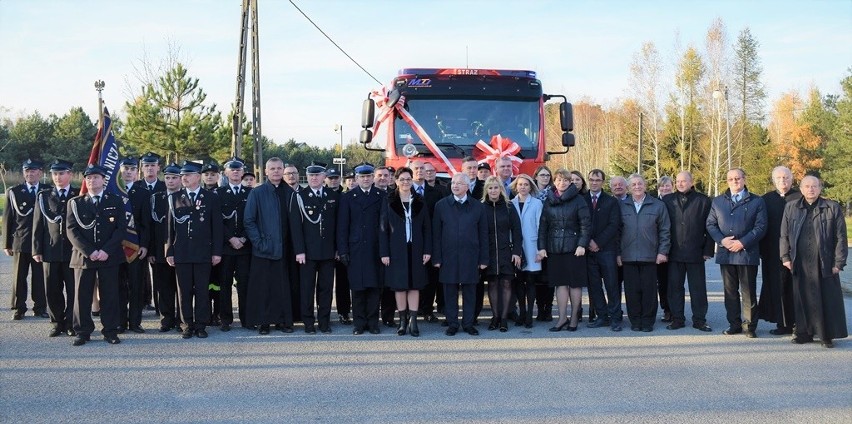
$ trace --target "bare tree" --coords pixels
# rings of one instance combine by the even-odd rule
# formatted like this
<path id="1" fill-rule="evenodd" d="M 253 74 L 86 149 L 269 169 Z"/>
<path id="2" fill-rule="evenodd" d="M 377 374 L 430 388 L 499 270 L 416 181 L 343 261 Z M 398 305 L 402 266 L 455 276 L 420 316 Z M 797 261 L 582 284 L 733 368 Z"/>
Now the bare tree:
<path id="1" fill-rule="evenodd" d="M 661 176 L 659 163 L 661 158 L 660 133 L 660 88 L 661 66 L 659 53 L 653 42 L 645 42 L 639 52 L 634 55 L 631 67 L 631 84 L 633 91 L 633 95 L 649 123 L 648 129 L 643 132 L 643 139 L 648 141 L 649 149 L 653 158 L 653 174 L 656 180 Z M 642 168 L 637 171 L 642 173 Z"/>

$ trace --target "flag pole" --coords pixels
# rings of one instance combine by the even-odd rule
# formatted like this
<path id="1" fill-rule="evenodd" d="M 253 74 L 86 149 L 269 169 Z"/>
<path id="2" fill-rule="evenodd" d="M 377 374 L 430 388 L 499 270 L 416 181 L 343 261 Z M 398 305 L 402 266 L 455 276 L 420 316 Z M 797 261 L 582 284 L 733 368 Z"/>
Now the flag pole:
<path id="1" fill-rule="evenodd" d="M 102 123 L 104 118 L 102 92 L 105 86 L 104 81 L 100 80 L 96 80 L 94 85 L 98 94 L 98 109 L 99 123 Z"/>

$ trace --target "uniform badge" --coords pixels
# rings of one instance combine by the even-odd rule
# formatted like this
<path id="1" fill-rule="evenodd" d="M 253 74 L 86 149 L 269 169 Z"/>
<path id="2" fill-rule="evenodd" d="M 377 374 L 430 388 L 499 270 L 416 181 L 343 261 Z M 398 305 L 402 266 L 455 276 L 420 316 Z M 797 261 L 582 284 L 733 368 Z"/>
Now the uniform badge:
<path id="1" fill-rule="evenodd" d="M 109 217 L 109 222 L 113 222 L 115 221 L 115 217 L 111 217 L 113 216 Z"/>
<path id="2" fill-rule="evenodd" d="M 20 205 L 23 206 L 24 206 L 24 207 L 28 205 L 26 204 L 28 203 L 24 202 Z"/>
<path id="3" fill-rule="evenodd" d="M 200 222 L 204 222 L 204 218 L 202 215 L 199 219 Z"/>
<path id="4" fill-rule="evenodd" d="M 314 211 L 312 210 L 308 211 L 309 216 L 310 215 L 313 215 Z"/>

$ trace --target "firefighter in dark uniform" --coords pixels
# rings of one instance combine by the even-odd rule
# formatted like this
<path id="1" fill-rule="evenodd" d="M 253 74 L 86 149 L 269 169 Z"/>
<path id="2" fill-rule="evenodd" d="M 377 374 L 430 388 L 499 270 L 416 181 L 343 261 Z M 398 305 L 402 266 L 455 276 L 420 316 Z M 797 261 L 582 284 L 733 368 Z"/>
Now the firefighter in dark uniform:
<path id="1" fill-rule="evenodd" d="M 44 274 L 46 299 L 52 326 L 49 336 L 54 337 L 66 333 L 71 336 L 75 335 L 72 327 L 74 292 L 74 273 L 70 267 L 71 245 L 68 239 L 65 220 L 66 214 L 66 204 L 69 199 L 78 195 L 80 190 L 71 186 L 72 175 L 71 171 L 72 163 L 57 158 L 50 166 L 51 177 L 56 188 L 39 192 L 35 203 L 32 248 L 34 261 L 42 263 Z"/>
<path id="2" fill-rule="evenodd" d="M 118 291 L 119 281 L 119 265 L 127 260 L 121 245 L 126 233 L 127 221 L 122 196 L 104 192 L 107 170 L 97 165 L 90 165 L 83 171 L 88 193 L 69 200 L 67 204 L 66 224 L 68 237 L 73 247 L 70 264 L 75 273 L 75 289 L 73 325 L 76 336 L 71 345 L 80 346 L 87 342 L 95 328 L 91 313 L 91 307 L 96 278 L 99 282 L 101 333 L 106 341 L 111 344 L 121 343 L 117 335 L 120 323 Z"/>
<path id="3" fill-rule="evenodd" d="M 178 325 L 176 308 L 177 290 L 175 269 L 166 262 L 166 248 L 168 237 L 169 196 L 178 192 L 181 188 L 180 173 L 182 168 L 173 162 L 164 168 L 164 183 L 165 190 L 154 192 L 151 196 L 149 209 L 151 221 L 149 227 L 151 246 L 148 252 L 148 259 L 151 266 L 155 283 L 157 304 L 160 316 L 160 332 L 167 332 L 174 328 L 180 329 Z"/>
<path id="4" fill-rule="evenodd" d="M 290 206 L 290 227 L 296 260 L 300 265 L 300 307 L 306 333 L 312 334 L 316 333 L 314 313 L 314 298 L 316 298 L 317 315 L 316 320 L 322 333 L 331 333 L 330 315 L 333 296 L 334 268 L 336 257 L 335 241 L 336 221 L 339 199 L 339 195 L 335 192 L 325 189 L 322 184 L 325 177 L 326 164 L 313 162 L 306 169 L 308 186 L 300 189 L 294 196 Z"/>
<path id="5" fill-rule="evenodd" d="M 237 157 L 233 157 L 224 164 L 228 184 L 217 188 L 216 192 L 220 199 L 224 229 L 222 261 L 218 267 L 220 271 L 219 286 L 219 315 L 222 331 L 229 331 L 233 322 L 232 287 L 236 279 L 238 298 L 239 317 L 242 325 L 245 321 L 247 291 L 251 259 L 251 245 L 244 231 L 244 211 L 249 193 L 251 188 L 242 186 L 241 182 L 244 171 L 244 161 Z"/>
<path id="6" fill-rule="evenodd" d="M 210 321 L 210 312 L 209 288 L 212 267 L 220 263 L 223 241 L 223 230 L 219 197 L 214 193 L 201 187 L 200 164 L 186 161 L 181 168 L 181 180 L 184 188 L 170 196 L 169 229 L 169 239 L 166 250 L 167 262 L 175 267 L 182 332 L 182 337 L 187 340 L 194 335 L 200 338 L 207 338 L 206 326 Z"/>
<path id="7" fill-rule="evenodd" d="M 334 293 L 338 319 L 341 324 L 348 325 L 352 323 L 350 316 L 351 308 L 351 297 L 346 266 L 338 260 L 335 263 L 335 269 L 334 284 L 335 288 Z M 338 198 L 343 194 L 344 189 L 341 183 L 341 178 L 340 171 L 333 167 L 327 169 L 326 173 L 325 186 L 328 191 L 337 193 Z"/>
<path id="8" fill-rule="evenodd" d="M 368 330 L 372 334 L 379 334 L 379 306 L 381 290 L 380 273 L 383 266 L 380 261 L 378 247 L 381 206 L 386 194 L 373 186 L 373 178 L 374 166 L 367 162 L 354 168 L 358 185 L 347 192 L 341 197 L 338 221 L 337 247 L 342 262 L 347 265 L 352 299 L 354 328 L 353 334 L 359 335 Z"/>
<path id="9" fill-rule="evenodd" d="M 150 204 L 150 193 L 146 185 L 137 179 L 138 171 L 138 160 L 131 156 L 121 161 L 121 177 L 125 185 L 122 189 L 125 189 L 130 202 L 132 213 L 132 221 L 128 219 L 128 232 L 135 231 L 139 241 L 137 254 L 132 261 L 124 263 L 120 267 L 119 305 L 120 325 L 122 331 L 127 328 L 136 333 L 145 333 L 141 326 L 142 312 L 145 302 L 144 286 L 146 283 L 147 253 L 150 234 L 146 226 L 149 222 L 147 218 L 147 209 Z"/>
<path id="10" fill-rule="evenodd" d="M 13 257 L 12 274 L 13 281 L 12 290 L 11 308 L 15 310 L 13 319 L 18 320 L 22 319 L 27 310 L 26 301 L 28 289 L 27 284 L 27 275 L 31 273 L 31 294 L 34 316 L 49 318 L 45 295 L 43 267 L 32 259 L 32 234 L 34 205 L 37 193 L 42 190 L 49 190 L 50 186 L 38 183 L 43 174 L 43 163 L 37 160 L 27 159 L 23 164 L 23 171 L 25 182 L 11 188 L 6 193 L 6 201 L 3 218 L 4 251 L 6 255 Z"/>
<path id="11" fill-rule="evenodd" d="M 221 262 L 220 265 L 213 266 L 210 276 L 210 282 L 208 286 L 209 291 L 208 296 L 211 303 L 211 318 L 209 324 L 213 326 L 221 326 L 220 316 L 220 304 L 221 288 L 220 284 L 221 270 Z M 220 170 L 219 165 L 212 160 L 202 165 L 201 174 L 201 187 L 215 194 L 219 194 L 216 189 L 219 188 Z"/>
<path id="12" fill-rule="evenodd" d="M 134 184 L 140 185 L 149 192 L 145 199 L 146 204 L 143 216 L 147 230 L 150 236 L 151 232 L 150 227 L 151 223 L 148 219 L 150 211 L 146 209 L 150 206 L 150 195 L 157 192 L 161 192 L 166 190 L 164 182 L 159 179 L 160 165 L 161 156 L 152 152 L 148 152 L 140 157 L 140 169 L 142 178 Z M 147 265 L 143 267 L 143 282 L 144 302 L 146 309 L 156 311 L 159 315 L 159 305 L 158 295 L 159 291 L 158 282 L 152 278 L 152 269 Z M 148 254 L 147 261 L 150 265 L 150 252 L 152 248 L 150 244 L 147 246 Z"/>

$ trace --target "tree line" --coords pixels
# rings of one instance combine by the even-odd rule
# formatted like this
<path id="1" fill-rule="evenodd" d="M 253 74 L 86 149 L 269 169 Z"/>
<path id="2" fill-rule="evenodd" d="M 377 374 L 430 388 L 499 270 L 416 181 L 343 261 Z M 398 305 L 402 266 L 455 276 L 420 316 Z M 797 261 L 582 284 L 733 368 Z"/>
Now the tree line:
<path id="1" fill-rule="evenodd" d="M 698 188 L 713 196 L 725 190 L 723 179 L 729 164 L 747 170 L 751 190 L 760 193 L 771 189 L 769 175 L 773 166 L 786 165 L 792 169 L 797 180 L 807 173 L 820 173 L 826 184 L 825 195 L 849 205 L 852 201 L 852 186 L 842 183 L 852 180 L 852 67 L 840 82 L 842 93 L 821 93 L 814 87 L 804 94 L 791 89 L 767 105 L 759 42 L 747 27 L 730 43 L 724 22 L 718 18 L 709 26 L 703 46 L 675 47 L 673 54 L 663 54 L 653 42 L 644 42 L 633 56 L 628 96 L 603 105 L 585 98 L 573 99 L 577 145 L 566 155 L 552 156 L 547 163 L 552 167 L 562 166 L 584 172 L 600 167 L 610 175 L 628 175 L 639 170 L 653 186 L 662 175 L 674 175 L 681 170 L 692 171 Z M 198 78 L 192 77 L 187 69 L 173 54 L 156 73 L 145 65 L 137 87 L 130 91 L 122 114 L 112 110 L 115 133 L 125 156 L 154 151 L 170 161 L 189 159 L 221 161 L 230 155 L 233 110 L 224 115 L 216 104 L 209 102 Z M 77 106 L 62 116 L 43 117 L 37 112 L 19 118 L 0 120 L 0 163 L 8 170 L 16 170 L 28 156 L 49 160 L 60 157 L 75 161 L 75 171 L 81 171 L 96 131 L 96 123 Z M 281 143 L 262 136 L 264 158 L 278 156 L 302 169 L 313 160 L 327 162 L 340 155 L 339 147 L 321 148 L 290 139 Z M 351 165 L 364 160 L 379 164 L 383 157 L 352 142 L 342 152 Z M 559 150 L 558 111 L 549 105 L 546 110 L 548 150 Z M 252 152 L 251 122 L 245 119 L 243 152 Z M 662 57 L 675 57 L 674 63 L 666 63 Z"/>

